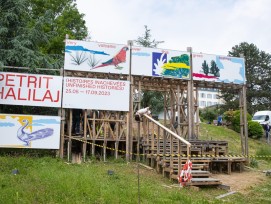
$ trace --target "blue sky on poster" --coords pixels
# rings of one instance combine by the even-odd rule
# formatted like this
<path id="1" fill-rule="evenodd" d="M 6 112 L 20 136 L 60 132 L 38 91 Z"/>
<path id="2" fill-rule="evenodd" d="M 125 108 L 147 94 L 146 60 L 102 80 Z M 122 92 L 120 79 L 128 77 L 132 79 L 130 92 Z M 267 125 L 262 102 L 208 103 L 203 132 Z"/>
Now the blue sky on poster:
<path id="1" fill-rule="evenodd" d="M 144 25 L 147 25 L 151 30 L 152 38 L 159 41 L 164 41 L 164 43 L 159 45 L 160 48 L 185 51 L 187 47 L 192 47 L 194 52 L 198 52 L 221 55 L 227 55 L 233 46 L 243 42 L 253 43 L 261 50 L 271 53 L 271 23 L 269 22 L 271 18 L 271 0 L 171 0 L 76 0 L 77 6 L 80 12 L 85 14 L 86 24 L 89 30 L 92 42 L 93 41 L 122 44 L 126 44 L 128 40 L 133 40 L 144 34 Z"/>

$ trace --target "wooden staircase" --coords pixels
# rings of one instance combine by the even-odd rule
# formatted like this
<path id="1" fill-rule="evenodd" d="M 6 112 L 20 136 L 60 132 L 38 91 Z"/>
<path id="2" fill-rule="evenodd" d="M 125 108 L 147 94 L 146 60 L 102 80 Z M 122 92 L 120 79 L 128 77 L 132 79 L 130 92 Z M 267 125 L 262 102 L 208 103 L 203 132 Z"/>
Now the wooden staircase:
<path id="1" fill-rule="evenodd" d="M 221 181 L 217 179 L 211 178 L 211 174 L 209 170 L 210 166 L 211 158 L 200 157 L 195 157 L 191 156 L 193 152 L 191 151 L 194 147 L 190 145 L 190 143 L 186 141 L 182 138 L 182 140 L 170 131 L 159 123 L 157 132 L 163 133 L 161 135 L 159 134 L 154 135 L 153 133 L 147 135 L 147 137 L 143 138 L 141 145 L 143 146 L 143 154 L 146 155 L 145 161 L 147 161 L 148 165 L 155 169 L 158 173 L 162 173 L 163 176 L 168 178 L 172 180 L 179 180 L 179 175 L 184 165 L 189 158 L 192 163 L 192 181 L 187 185 L 196 186 L 213 186 L 220 185 Z M 162 127 L 163 131 L 158 130 Z M 156 120 L 154 123 L 158 123 Z M 147 117 L 151 120 L 152 118 Z"/>

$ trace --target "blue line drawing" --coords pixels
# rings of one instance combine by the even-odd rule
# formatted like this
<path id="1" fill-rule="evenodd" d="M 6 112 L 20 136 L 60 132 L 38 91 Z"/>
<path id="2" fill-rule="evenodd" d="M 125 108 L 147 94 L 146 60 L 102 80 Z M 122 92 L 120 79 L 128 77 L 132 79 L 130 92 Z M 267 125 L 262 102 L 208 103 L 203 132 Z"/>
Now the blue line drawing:
<path id="1" fill-rule="evenodd" d="M 21 121 L 25 124 L 19 128 L 17 132 L 17 135 L 18 139 L 24 142 L 25 142 L 24 146 L 29 146 L 30 142 L 34 140 L 42 139 L 50 136 L 53 135 L 54 131 L 52 128 L 47 128 L 38 130 L 34 132 L 30 133 L 25 132 L 24 129 L 29 125 L 29 121 L 26 119 L 25 119 Z"/>

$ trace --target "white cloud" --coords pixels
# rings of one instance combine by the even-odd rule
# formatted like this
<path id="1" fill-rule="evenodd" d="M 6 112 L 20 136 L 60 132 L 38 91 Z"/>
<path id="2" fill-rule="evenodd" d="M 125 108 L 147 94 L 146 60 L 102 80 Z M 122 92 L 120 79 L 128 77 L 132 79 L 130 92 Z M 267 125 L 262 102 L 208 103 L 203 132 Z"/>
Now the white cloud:
<path id="1" fill-rule="evenodd" d="M 225 0 L 221 1 L 215 0 L 169 0 L 165 1 L 149 0 L 77 0 L 78 8 L 80 12 L 86 14 L 85 19 L 91 35 L 92 40 L 96 41 L 121 44 L 126 44 L 128 40 L 134 39 L 144 34 L 144 25 L 148 25 L 151 30 L 152 37 L 157 40 L 166 41 L 159 47 L 169 49 L 185 51 L 187 47 L 192 47 L 194 52 L 199 52 L 223 55 L 227 55 L 233 46 L 245 41 L 249 43 L 253 43 L 260 49 L 270 53 L 271 51 L 271 24 L 268 22 L 271 17 L 270 11 L 271 5 L 271 0 Z"/>

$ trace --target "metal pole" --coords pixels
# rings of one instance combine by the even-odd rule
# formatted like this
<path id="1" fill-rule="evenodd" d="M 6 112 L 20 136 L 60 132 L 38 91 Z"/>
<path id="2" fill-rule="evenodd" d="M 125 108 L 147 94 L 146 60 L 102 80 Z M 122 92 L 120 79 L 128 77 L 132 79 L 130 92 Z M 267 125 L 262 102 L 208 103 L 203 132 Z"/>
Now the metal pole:
<path id="1" fill-rule="evenodd" d="M 133 99 L 132 94 L 133 94 L 131 90 L 132 90 L 132 78 L 131 74 L 132 68 L 132 51 L 133 41 L 131 40 L 129 40 L 127 44 L 128 44 L 129 48 L 129 54 L 130 58 L 129 65 L 129 80 L 130 84 L 129 91 L 129 111 L 127 115 L 127 128 L 126 145 L 126 161 L 129 161 L 130 159 L 130 153 L 132 149 L 132 145 L 129 145 L 133 142 L 130 143 L 130 140 L 132 140 L 132 124 L 133 108 Z"/>
<path id="2" fill-rule="evenodd" d="M 187 50 L 190 54 L 190 80 L 188 82 L 188 106 L 187 110 L 188 120 L 188 139 L 193 139 L 194 137 L 194 125 L 193 127 L 194 121 L 194 111 L 193 94 L 193 80 L 192 73 L 193 75 L 192 64 L 192 48 L 190 47 L 188 47 Z"/>

